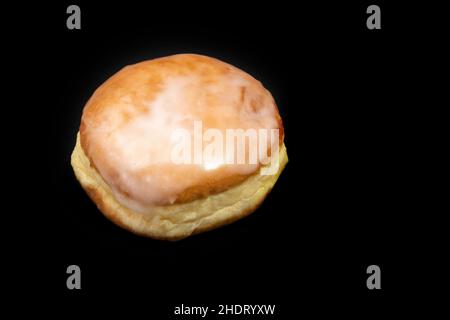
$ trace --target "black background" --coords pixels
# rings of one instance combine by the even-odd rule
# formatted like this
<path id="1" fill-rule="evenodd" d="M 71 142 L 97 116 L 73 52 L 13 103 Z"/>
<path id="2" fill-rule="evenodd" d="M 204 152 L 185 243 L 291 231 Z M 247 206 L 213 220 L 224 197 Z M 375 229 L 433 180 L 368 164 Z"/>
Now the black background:
<path id="1" fill-rule="evenodd" d="M 45 271 L 43 291 L 49 295 L 48 302 L 84 312 L 94 305 L 99 312 L 123 310 L 150 319 L 177 319 L 173 314 L 175 305 L 256 304 L 277 304 L 277 318 L 290 319 L 311 311 L 318 316 L 340 314 L 359 317 L 382 314 L 404 294 L 408 275 L 404 269 L 411 260 L 409 253 L 416 244 L 408 228 L 417 199 L 411 189 L 415 178 L 410 175 L 413 165 L 408 159 L 416 134 L 411 128 L 416 110 L 404 101 L 411 96 L 414 58 L 407 51 L 412 30 L 400 18 L 407 13 L 389 4 L 378 1 L 382 11 L 382 30 L 367 30 L 366 25 L 368 3 L 329 3 L 303 4 L 250 2 L 204 3 L 157 3 L 152 1 L 93 4 L 87 0 L 42 6 L 40 26 L 28 43 L 28 54 L 38 71 L 32 85 L 43 96 L 34 120 L 40 130 L 31 148 L 43 163 L 40 182 L 33 207 L 44 213 L 37 223 L 36 250 L 29 255 L 30 261 L 37 257 Z M 76 181 L 69 162 L 83 106 L 96 88 L 123 66 L 148 59 L 184 52 L 205 54 L 221 59 L 246 71 L 261 81 L 272 92 L 284 121 L 289 162 L 271 194 L 254 214 L 229 226 L 177 242 L 162 242 L 139 237 L 121 229 L 104 218 Z M 66 29 L 66 8 L 73 2 L 81 6 L 82 30 Z M 72 264 L 80 265 L 82 272 L 82 290 L 66 289 L 66 267 Z M 380 265 L 382 273 L 382 290 L 368 290 L 366 268 L 372 264 Z"/>

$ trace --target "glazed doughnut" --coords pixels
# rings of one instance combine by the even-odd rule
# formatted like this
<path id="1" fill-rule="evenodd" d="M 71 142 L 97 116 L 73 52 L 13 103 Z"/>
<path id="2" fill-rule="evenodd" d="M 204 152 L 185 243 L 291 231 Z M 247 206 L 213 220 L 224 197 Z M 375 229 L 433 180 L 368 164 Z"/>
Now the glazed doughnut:
<path id="1" fill-rule="evenodd" d="M 260 205 L 277 180 L 288 160 L 284 140 L 283 124 L 273 97 L 260 82 L 236 67 L 211 57 L 191 54 L 180 54 L 146 61 L 125 67 L 111 77 L 98 88 L 85 105 L 71 161 L 77 180 L 104 215 L 118 225 L 137 234 L 157 239 L 176 240 L 230 223 L 251 213 Z"/>

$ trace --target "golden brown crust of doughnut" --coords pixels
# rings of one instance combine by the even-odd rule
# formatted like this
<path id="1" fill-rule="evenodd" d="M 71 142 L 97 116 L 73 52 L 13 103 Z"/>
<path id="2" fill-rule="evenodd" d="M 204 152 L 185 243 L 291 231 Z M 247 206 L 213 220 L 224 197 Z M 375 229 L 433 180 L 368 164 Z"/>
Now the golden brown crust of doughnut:
<path id="1" fill-rule="evenodd" d="M 188 75 L 201 70 L 202 78 L 205 83 L 217 81 L 217 77 L 235 67 L 213 58 L 192 54 L 181 54 L 142 62 L 137 64 L 125 67 L 110 78 L 97 89 L 85 106 L 80 126 L 81 145 L 92 166 L 97 170 L 90 151 L 93 143 L 87 129 L 89 125 L 94 125 L 102 120 L 102 115 L 105 110 L 121 114 L 124 122 L 133 117 L 139 116 L 139 114 L 148 111 L 143 102 L 153 100 L 161 89 L 161 76 L 165 73 L 183 75 Z M 222 192 L 245 181 L 253 173 L 246 175 L 235 173 L 231 173 L 224 168 L 202 173 L 204 177 L 202 182 L 185 190 L 178 195 L 175 203 L 186 203 Z M 138 90 L 132 97 L 132 109 L 129 104 L 126 109 L 115 103 L 122 92 L 129 92 L 133 85 L 133 81 L 142 77 L 146 78 L 146 90 Z M 104 166 L 107 162 L 102 160 L 102 153 L 97 151 L 96 161 L 102 161 L 104 169 L 111 176 L 117 175 L 116 168 Z M 284 130 L 281 118 L 277 112 L 277 121 L 279 130 L 280 146 L 282 145 L 284 137 Z M 252 90 L 267 92 L 260 82 L 248 76 L 252 81 Z M 121 189 L 121 185 L 115 185 L 116 189 Z M 126 195 L 126 190 L 121 191 Z M 116 109 L 111 111 L 112 107 Z"/>

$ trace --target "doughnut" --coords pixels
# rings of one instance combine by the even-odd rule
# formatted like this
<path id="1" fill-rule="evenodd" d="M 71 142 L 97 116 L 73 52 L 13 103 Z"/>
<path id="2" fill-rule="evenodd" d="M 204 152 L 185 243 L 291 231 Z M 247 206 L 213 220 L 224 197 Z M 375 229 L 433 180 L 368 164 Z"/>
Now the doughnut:
<path id="1" fill-rule="evenodd" d="M 227 63 L 211 57 L 195 54 L 178 54 L 141 62 L 124 67 L 98 87 L 84 106 L 71 162 L 76 178 L 103 215 L 116 224 L 136 234 L 160 240 L 178 240 L 231 223 L 252 213 L 263 201 L 273 187 L 288 161 L 284 139 L 284 128 L 277 106 L 270 92 L 257 80 L 245 72 Z"/>

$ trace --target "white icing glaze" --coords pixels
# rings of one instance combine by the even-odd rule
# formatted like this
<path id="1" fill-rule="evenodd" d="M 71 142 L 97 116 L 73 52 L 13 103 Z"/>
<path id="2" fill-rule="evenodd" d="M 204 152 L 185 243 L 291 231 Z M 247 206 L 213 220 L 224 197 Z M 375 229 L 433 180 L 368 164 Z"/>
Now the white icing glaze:
<path id="1" fill-rule="evenodd" d="M 225 129 L 278 129 L 277 109 L 271 95 L 255 80 L 243 72 L 233 67 L 229 72 L 216 77 L 213 81 L 206 84 L 201 74 L 194 73 L 187 75 L 172 75 L 163 77 L 162 86 L 154 98 L 143 102 L 145 110 L 125 121 L 117 110 L 126 110 L 133 107 L 133 97 L 124 90 L 118 98 L 108 102 L 116 104 L 118 108 L 106 108 L 102 115 L 102 120 L 94 125 L 86 119 L 93 148 L 90 153 L 97 168 L 104 179 L 111 187 L 117 199 L 126 206 L 138 211 L 142 211 L 149 206 L 175 203 L 178 194 L 189 188 L 194 187 L 202 183 L 205 176 L 223 168 L 230 174 L 250 174 L 259 168 L 259 164 L 226 164 L 226 155 L 213 157 L 199 164 L 174 164 L 171 153 L 177 142 L 173 138 L 173 132 L 180 128 L 194 134 L 194 121 L 201 121 L 203 131 L 212 128 L 218 129 L 225 136 Z M 138 82 L 133 92 L 147 89 Z M 262 152 L 258 157 L 262 161 L 266 153 Z M 103 156 L 99 157 L 96 151 L 102 152 Z M 203 149 L 208 145 L 203 142 Z M 107 170 L 113 166 L 113 171 Z"/>

